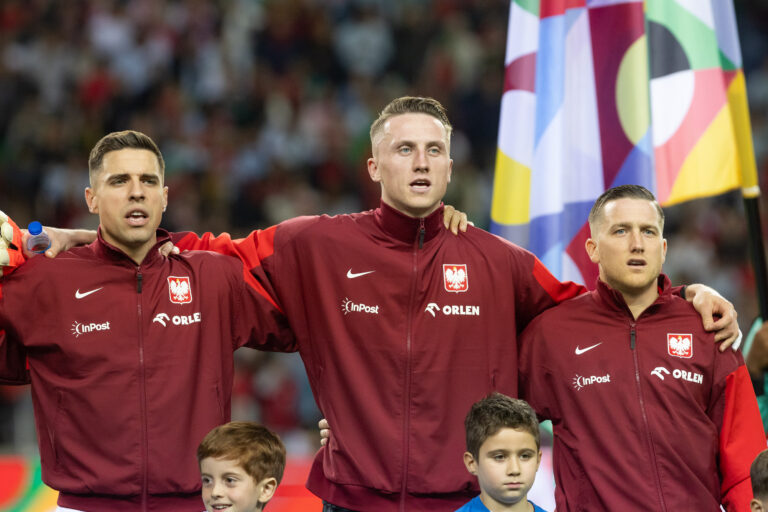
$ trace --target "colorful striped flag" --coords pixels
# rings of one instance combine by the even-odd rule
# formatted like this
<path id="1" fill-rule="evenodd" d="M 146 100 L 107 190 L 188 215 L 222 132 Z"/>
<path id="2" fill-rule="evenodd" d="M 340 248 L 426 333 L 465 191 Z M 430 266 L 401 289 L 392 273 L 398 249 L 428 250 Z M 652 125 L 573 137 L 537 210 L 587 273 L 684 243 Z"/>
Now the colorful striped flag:
<path id="1" fill-rule="evenodd" d="M 512 0 L 510 9 L 504 92 L 502 99 L 491 218 L 491 231 L 533 251 L 557 277 L 594 285 L 598 268 L 587 259 L 583 244 L 588 236 L 587 215 L 595 199 L 607 188 L 632 182 L 652 189 L 663 206 L 720 193 L 742 186 L 748 195 L 759 194 L 735 16 L 731 0 Z"/>

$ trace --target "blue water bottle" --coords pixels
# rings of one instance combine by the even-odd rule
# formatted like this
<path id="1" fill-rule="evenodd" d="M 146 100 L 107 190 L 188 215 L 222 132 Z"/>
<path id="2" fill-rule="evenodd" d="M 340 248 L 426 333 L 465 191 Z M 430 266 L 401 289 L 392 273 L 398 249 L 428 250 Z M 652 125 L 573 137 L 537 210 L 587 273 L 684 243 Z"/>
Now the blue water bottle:
<path id="1" fill-rule="evenodd" d="M 39 253 L 45 252 L 51 245 L 51 241 L 47 233 L 43 229 L 41 223 L 37 221 L 33 221 L 28 226 L 29 237 L 27 241 L 27 248 L 30 252 Z"/>

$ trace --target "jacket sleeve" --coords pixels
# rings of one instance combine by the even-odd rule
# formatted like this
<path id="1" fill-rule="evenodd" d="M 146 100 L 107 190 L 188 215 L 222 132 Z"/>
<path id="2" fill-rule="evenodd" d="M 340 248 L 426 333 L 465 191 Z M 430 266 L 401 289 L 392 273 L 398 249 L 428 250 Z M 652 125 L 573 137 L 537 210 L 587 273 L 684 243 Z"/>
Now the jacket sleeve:
<path id="1" fill-rule="evenodd" d="M 9 385 L 22 385 L 30 383 L 26 354 L 22 345 L 13 334 L 13 330 L 9 320 L 5 312 L 5 301 L 3 297 L 3 284 L 5 283 L 0 282 L 0 384 Z"/>
<path id="2" fill-rule="evenodd" d="M 0 384 L 5 385 L 22 385 L 30 383 L 29 375 L 26 362 L 26 356 L 22 346 L 18 343 L 14 342 L 7 334 L 5 330 L 0 330 Z"/>
<path id="3" fill-rule="evenodd" d="M 553 376 L 546 364 L 547 356 L 544 322 L 537 318 L 529 325 L 519 338 L 519 373 L 518 371 L 520 397 L 528 402 L 538 414 L 540 421 L 547 419 L 555 421 L 559 419 L 551 380 Z"/>
<path id="4" fill-rule="evenodd" d="M 719 433 L 719 466 L 721 481 L 721 503 L 728 512 L 749 510 L 752 493 L 750 475 L 750 466 L 756 455 L 766 448 L 766 440 L 757 403 L 749 376 L 740 354 L 731 354 L 729 350 L 724 354 L 717 354 L 716 361 L 726 359 L 737 358 L 740 363 L 736 368 L 725 376 L 724 390 L 715 396 L 709 412 L 715 424 L 720 426 Z"/>
<path id="5" fill-rule="evenodd" d="M 275 298 L 274 291 L 269 286 L 268 281 L 258 281 L 248 269 L 242 266 L 242 279 L 240 283 L 240 291 L 233 321 L 237 327 L 234 338 L 235 349 L 243 346 L 263 350 L 285 352 L 293 352 L 299 349 L 287 319 Z"/>
<path id="6" fill-rule="evenodd" d="M 223 233 L 216 237 L 211 233 L 206 233 L 201 236 L 191 232 L 180 232 L 171 234 L 172 242 L 181 250 L 205 250 L 239 258 L 247 268 L 252 270 L 261 265 L 261 261 L 268 255 L 273 252 L 274 236 L 276 225 L 263 230 L 255 230 L 244 238 L 234 239 L 227 233 Z"/>
<path id="7" fill-rule="evenodd" d="M 582 285 L 570 281 L 562 282 L 555 278 L 537 257 L 527 251 L 517 248 L 523 255 L 520 260 L 526 261 L 526 265 L 517 265 L 518 270 L 514 285 L 516 287 L 515 294 L 515 308 L 517 329 L 518 333 L 522 332 L 532 319 L 547 309 L 557 304 L 586 292 L 586 288 Z"/>

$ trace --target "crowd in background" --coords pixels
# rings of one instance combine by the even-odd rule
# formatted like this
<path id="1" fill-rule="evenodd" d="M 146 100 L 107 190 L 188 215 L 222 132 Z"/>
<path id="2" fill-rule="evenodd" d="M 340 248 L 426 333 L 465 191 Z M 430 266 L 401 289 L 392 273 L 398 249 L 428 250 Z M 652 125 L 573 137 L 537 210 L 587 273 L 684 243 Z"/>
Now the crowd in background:
<path id="1" fill-rule="evenodd" d="M 21 223 L 32 220 L 63 227 L 96 227 L 98 219 L 86 210 L 82 193 L 87 183 L 87 154 L 96 141 L 107 132 L 131 128 L 150 134 L 164 153 L 170 195 L 162 227 L 241 234 L 302 214 L 353 212 L 378 206 L 379 190 L 364 171 L 369 150 L 368 128 L 380 109 L 392 98 L 406 94 L 432 95 L 445 105 L 456 129 L 452 144 L 455 174 L 445 201 L 464 211 L 480 228 L 488 225 L 501 91 L 509 0 L 70 0 L 4 0 L 0 5 L 0 207 Z M 736 304 L 744 332 L 757 312 L 754 281 L 747 254 L 747 231 L 738 193 L 669 208 L 666 233 L 671 249 L 665 269 L 675 283 L 702 282 L 713 286 Z M 298 357 L 239 350 L 232 417 L 262 421 L 282 435 L 291 453 L 308 453 L 317 448 L 315 423 L 319 417 Z M 763 191 L 768 183 L 768 5 L 762 0 L 735 1 L 749 96 L 755 148 Z M 35 442 L 28 388 L 0 388 L 0 452 L 34 452 Z"/>

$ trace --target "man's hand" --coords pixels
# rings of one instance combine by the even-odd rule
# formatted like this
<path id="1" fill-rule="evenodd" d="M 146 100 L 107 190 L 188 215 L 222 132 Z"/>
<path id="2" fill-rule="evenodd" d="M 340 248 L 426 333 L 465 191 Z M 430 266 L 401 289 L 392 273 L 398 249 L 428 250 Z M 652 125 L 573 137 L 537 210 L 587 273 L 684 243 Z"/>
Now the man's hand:
<path id="1" fill-rule="evenodd" d="M 740 339 L 740 333 L 737 321 L 737 313 L 732 303 L 725 299 L 713 289 L 702 284 L 693 284 L 685 287 L 686 300 L 692 303 L 695 309 L 701 316 L 704 329 L 708 331 L 715 331 L 715 341 L 721 342 L 720 351 L 724 351 Z"/>
<path id="2" fill-rule="evenodd" d="M 328 421 L 324 418 L 318 422 L 318 426 L 320 433 L 321 441 L 321 446 L 326 446 L 330 437 L 330 427 Z"/>
<path id="3" fill-rule="evenodd" d="M 461 212 L 455 209 L 452 205 L 444 205 L 444 224 L 445 228 L 450 230 L 454 235 L 458 235 L 458 231 L 465 232 L 468 224 L 473 225 L 472 223 L 468 221 L 466 213 Z"/>
<path id="4" fill-rule="evenodd" d="M 173 243 L 169 241 L 162 245 L 158 249 L 159 253 L 164 257 L 167 257 L 172 254 L 180 254 L 180 249 L 173 244 Z"/>
<path id="5" fill-rule="evenodd" d="M 45 226 L 44 229 L 51 241 L 51 247 L 44 253 L 46 257 L 53 258 L 59 254 L 76 246 L 88 244 L 92 242 L 96 239 L 96 231 L 86 230 L 65 229 L 49 227 Z M 26 244 L 29 235 L 26 230 L 23 230 L 23 236 L 21 241 L 21 245 L 25 256 L 30 259 L 38 254 L 27 251 Z"/>

